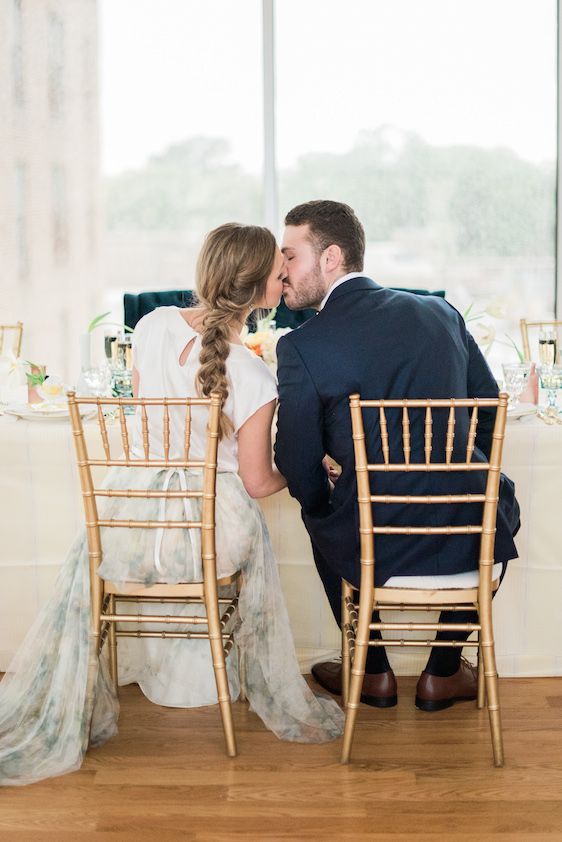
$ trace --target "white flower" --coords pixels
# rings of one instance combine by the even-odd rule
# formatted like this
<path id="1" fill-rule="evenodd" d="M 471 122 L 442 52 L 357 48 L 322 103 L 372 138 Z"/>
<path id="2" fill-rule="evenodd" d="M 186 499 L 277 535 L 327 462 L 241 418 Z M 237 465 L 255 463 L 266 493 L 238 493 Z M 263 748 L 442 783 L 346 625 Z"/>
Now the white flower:
<path id="1" fill-rule="evenodd" d="M 0 357 L 0 383 L 6 384 L 19 385 L 26 384 L 26 374 L 30 369 L 29 364 L 21 358 L 15 356 L 12 352 L 8 353 Z"/>
<path id="2" fill-rule="evenodd" d="M 491 325 L 483 322 L 479 322 L 472 328 L 472 334 L 477 344 L 481 346 L 489 347 L 494 341 L 496 335 L 495 328 Z"/>
<path id="3" fill-rule="evenodd" d="M 29 364 L 22 359 L 15 356 L 12 352 L 8 353 L 0 357 L 0 401 L 7 402 L 21 400 L 27 400 L 27 383 L 26 374 L 30 369 Z"/>
<path id="4" fill-rule="evenodd" d="M 493 298 L 488 304 L 485 309 L 485 313 L 486 313 L 492 317 L 500 319 L 505 317 L 506 313 L 506 306 L 504 300 L 497 298 Z"/>

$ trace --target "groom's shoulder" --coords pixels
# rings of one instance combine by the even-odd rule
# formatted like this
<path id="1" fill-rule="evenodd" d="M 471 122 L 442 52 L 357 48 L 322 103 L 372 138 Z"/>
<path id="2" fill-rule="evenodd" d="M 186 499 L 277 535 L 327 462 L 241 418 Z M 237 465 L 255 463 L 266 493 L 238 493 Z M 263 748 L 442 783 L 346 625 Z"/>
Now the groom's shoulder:
<path id="1" fill-rule="evenodd" d="M 294 348 L 301 348 L 305 347 L 322 333 L 320 322 L 318 313 L 296 328 L 292 329 L 279 338 L 278 347 L 285 348 L 291 346 Z"/>

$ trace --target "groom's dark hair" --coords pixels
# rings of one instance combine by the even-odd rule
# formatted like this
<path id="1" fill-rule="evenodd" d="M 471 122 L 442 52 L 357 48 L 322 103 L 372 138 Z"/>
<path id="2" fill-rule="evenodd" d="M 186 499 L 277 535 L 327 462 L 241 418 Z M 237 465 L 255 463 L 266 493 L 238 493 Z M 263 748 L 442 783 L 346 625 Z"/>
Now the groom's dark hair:
<path id="1" fill-rule="evenodd" d="M 352 208 L 345 204 L 330 200 L 313 200 L 294 207 L 285 217 L 285 225 L 299 226 L 309 224 L 312 242 L 316 251 L 320 254 L 330 245 L 335 244 L 341 248 L 344 256 L 345 266 L 348 271 L 363 271 L 365 244 L 365 235 L 363 227 Z"/>

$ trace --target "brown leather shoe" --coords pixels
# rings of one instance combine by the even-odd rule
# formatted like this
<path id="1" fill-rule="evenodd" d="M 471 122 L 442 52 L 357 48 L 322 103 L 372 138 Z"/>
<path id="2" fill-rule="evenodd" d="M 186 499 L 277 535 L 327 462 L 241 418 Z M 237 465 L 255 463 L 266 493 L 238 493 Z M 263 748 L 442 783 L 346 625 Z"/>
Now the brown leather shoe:
<path id="1" fill-rule="evenodd" d="M 361 697 L 362 703 L 381 708 L 391 707 L 397 705 L 397 688 L 395 676 L 392 669 L 382 673 L 374 674 L 365 674 Z M 336 695 L 341 695 L 342 689 L 342 666 L 341 661 L 329 661 L 316 664 L 311 668 L 312 675 L 317 683 L 323 688 Z"/>
<path id="2" fill-rule="evenodd" d="M 423 671 L 418 681 L 416 689 L 415 704 L 418 709 L 425 711 L 435 711 L 445 709 L 458 701 L 473 700 L 477 698 L 477 668 L 462 658 L 458 671 L 451 676 L 447 677 L 435 676 Z"/>

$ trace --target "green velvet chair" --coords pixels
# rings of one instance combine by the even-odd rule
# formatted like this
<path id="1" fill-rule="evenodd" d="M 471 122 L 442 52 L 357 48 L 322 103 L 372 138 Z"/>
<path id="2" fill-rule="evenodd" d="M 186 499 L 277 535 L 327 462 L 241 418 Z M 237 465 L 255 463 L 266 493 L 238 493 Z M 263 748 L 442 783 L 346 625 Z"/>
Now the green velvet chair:
<path id="1" fill-rule="evenodd" d="M 184 308 L 194 306 L 196 299 L 194 292 L 187 290 L 164 290 L 160 291 L 152 291 L 136 294 L 124 293 L 124 323 L 132 329 L 142 317 L 156 308 L 162 306 L 175 306 Z M 296 328 L 303 324 L 317 312 L 311 308 L 300 311 L 291 311 L 281 298 L 275 317 L 276 327 L 281 328 L 287 327 Z M 390 287 L 391 289 L 423 295 L 433 295 L 445 297 L 445 290 L 432 291 L 420 289 L 411 289 Z M 255 318 L 250 317 L 248 324 L 250 331 L 255 330 Z"/>

